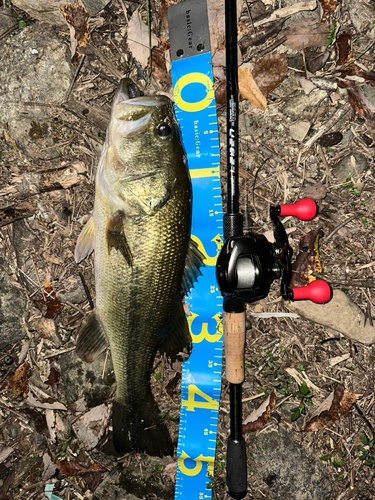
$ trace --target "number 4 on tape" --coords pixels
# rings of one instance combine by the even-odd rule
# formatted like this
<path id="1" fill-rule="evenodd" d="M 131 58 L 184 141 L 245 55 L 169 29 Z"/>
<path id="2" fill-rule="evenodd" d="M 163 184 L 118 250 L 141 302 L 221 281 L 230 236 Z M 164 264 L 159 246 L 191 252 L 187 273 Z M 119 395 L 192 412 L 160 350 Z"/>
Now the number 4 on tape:
<path id="1" fill-rule="evenodd" d="M 191 314 L 188 319 L 193 345 L 193 349 L 189 359 L 184 363 L 182 372 L 180 426 L 177 453 L 177 469 L 175 500 L 185 499 L 194 500 L 212 498 L 211 482 L 213 474 L 221 384 L 222 334 L 221 316 L 222 300 L 216 284 L 215 271 L 216 258 L 222 244 L 222 212 L 220 182 L 220 155 L 213 81 L 206 0 L 189 0 L 168 8 L 172 68 L 171 72 L 176 115 L 181 131 L 192 181 L 193 192 L 192 237 L 205 257 L 205 267 L 202 275 L 186 300 L 190 303 Z"/>

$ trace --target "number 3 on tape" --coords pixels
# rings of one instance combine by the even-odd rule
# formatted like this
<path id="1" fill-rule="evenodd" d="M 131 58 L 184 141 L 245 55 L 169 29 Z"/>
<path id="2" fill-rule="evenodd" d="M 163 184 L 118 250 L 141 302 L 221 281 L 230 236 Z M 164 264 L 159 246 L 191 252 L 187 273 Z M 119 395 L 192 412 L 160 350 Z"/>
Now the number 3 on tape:
<path id="1" fill-rule="evenodd" d="M 216 258 L 222 243 L 222 212 L 220 182 L 220 156 L 208 26 L 206 0 L 189 0 L 168 8 L 168 17 L 171 47 L 172 81 L 176 116 L 179 123 L 186 152 L 193 189 L 192 237 L 205 257 L 205 267 L 202 275 L 187 299 L 191 312 L 188 321 L 193 343 L 193 349 L 189 359 L 184 363 L 182 372 L 180 426 L 177 453 L 177 469 L 175 499 L 199 500 L 212 498 L 211 482 L 213 474 L 216 444 L 217 426 L 221 384 L 222 338 L 221 312 L 222 300 L 216 284 L 215 271 Z"/>

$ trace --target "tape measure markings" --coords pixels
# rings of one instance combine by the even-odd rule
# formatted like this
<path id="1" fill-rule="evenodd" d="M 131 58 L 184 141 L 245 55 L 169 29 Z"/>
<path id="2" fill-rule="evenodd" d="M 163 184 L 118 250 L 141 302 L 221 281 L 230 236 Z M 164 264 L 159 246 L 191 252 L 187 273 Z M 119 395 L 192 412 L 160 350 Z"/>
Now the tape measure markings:
<path id="1" fill-rule="evenodd" d="M 174 93 L 176 117 L 179 123 L 187 156 L 193 189 L 192 237 L 205 257 L 206 268 L 186 300 L 190 305 L 192 315 L 187 318 L 193 342 L 193 352 L 183 366 L 181 389 L 181 404 L 179 438 L 177 450 L 178 464 L 176 482 L 175 499 L 200 499 L 212 497 L 212 491 L 209 487 L 213 474 L 221 382 L 221 376 L 222 332 L 220 317 L 222 305 L 217 304 L 217 287 L 215 273 L 216 258 L 223 240 L 221 211 L 217 202 L 220 179 L 219 142 L 213 84 L 206 5 L 205 0 L 190 0 L 168 8 L 172 61 L 172 81 Z M 191 47 L 201 47 L 203 42 L 205 52 L 181 59 L 174 59 L 173 47 L 186 54 L 191 53 Z M 183 29 L 187 22 L 194 24 L 193 34 L 202 41 L 186 39 L 186 33 Z"/>

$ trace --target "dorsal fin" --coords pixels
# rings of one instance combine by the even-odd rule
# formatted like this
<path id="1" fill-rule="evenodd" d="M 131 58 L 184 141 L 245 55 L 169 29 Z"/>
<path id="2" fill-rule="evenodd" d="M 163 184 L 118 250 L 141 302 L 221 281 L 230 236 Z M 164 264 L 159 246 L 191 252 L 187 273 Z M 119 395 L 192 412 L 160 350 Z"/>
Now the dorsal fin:
<path id="1" fill-rule="evenodd" d="M 181 290 L 183 295 L 185 295 L 189 293 L 195 282 L 197 282 L 199 276 L 202 275 L 200 268 L 205 266 L 204 261 L 205 256 L 199 251 L 197 243 L 190 238 L 188 252 L 186 258 L 185 265 L 185 269 L 182 281 L 182 286 Z"/>

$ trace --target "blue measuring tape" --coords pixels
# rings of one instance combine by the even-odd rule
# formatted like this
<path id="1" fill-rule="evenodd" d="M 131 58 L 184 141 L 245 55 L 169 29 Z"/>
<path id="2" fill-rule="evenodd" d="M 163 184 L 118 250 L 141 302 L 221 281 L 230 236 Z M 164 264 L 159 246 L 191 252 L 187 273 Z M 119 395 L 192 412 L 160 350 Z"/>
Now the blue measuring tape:
<path id="1" fill-rule="evenodd" d="M 177 469 L 175 499 L 205 499 L 213 497 L 210 485 L 213 476 L 221 382 L 222 350 L 222 326 L 221 322 L 222 298 L 217 287 L 215 273 L 216 258 L 223 241 L 222 212 L 220 177 L 220 154 L 210 48 L 206 0 L 189 0 L 168 9 L 172 67 L 171 73 L 176 117 L 180 125 L 193 187 L 192 237 L 205 257 L 203 273 L 186 300 L 190 305 L 191 314 L 188 319 L 193 345 L 193 350 L 188 360 L 183 364 L 181 390 L 181 405 L 179 435 L 177 451 Z"/>

